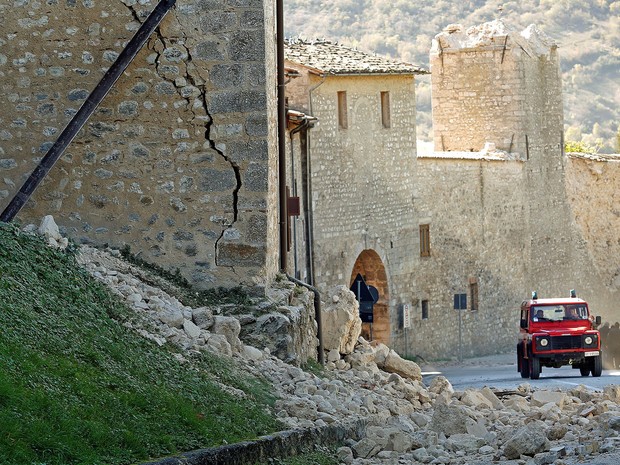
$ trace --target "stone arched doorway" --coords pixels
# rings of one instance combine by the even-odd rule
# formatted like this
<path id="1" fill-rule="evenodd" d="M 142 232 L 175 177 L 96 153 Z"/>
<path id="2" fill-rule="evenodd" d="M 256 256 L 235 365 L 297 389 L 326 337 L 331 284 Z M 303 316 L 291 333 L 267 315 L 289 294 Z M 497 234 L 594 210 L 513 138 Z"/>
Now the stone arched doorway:
<path id="1" fill-rule="evenodd" d="M 367 285 L 373 286 L 378 290 L 379 296 L 378 301 L 374 304 L 373 313 L 373 323 L 362 323 L 362 336 L 368 340 L 374 340 L 389 345 L 390 339 L 389 291 L 387 276 L 384 265 L 379 255 L 373 249 L 367 249 L 360 253 L 354 265 L 350 279 L 349 286 L 352 285 L 357 274 L 361 274 Z"/>

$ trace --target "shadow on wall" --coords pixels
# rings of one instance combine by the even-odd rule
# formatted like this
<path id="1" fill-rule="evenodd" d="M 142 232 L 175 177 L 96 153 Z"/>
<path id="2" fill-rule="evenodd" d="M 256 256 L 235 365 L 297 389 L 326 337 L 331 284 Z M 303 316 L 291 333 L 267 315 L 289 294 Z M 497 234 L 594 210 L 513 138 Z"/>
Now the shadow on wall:
<path id="1" fill-rule="evenodd" d="M 606 322 L 599 329 L 601 336 L 601 347 L 603 359 L 603 369 L 620 369 L 620 323 L 616 322 L 610 325 L 610 323 Z"/>

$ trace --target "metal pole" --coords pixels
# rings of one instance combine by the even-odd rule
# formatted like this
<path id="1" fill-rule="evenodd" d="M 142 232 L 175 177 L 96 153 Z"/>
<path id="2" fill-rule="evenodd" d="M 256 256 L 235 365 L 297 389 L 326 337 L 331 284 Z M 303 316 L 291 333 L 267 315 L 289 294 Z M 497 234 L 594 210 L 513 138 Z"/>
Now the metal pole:
<path id="1" fill-rule="evenodd" d="M 462 310 L 460 309 L 458 310 L 459 318 L 459 358 L 458 356 L 459 362 L 462 362 Z"/>
<path id="2" fill-rule="evenodd" d="M 12 221 L 26 203 L 34 191 L 60 157 L 107 94 L 111 88 L 132 61 L 153 32 L 161 22 L 166 14 L 174 5 L 176 0 L 161 0 L 103 77 L 94 89 L 41 161 L 5 209 L 0 216 L 0 221 L 7 223 Z"/>
<path id="3" fill-rule="evenodd" d="M 406 327 L 404 330 L 405 349 L 405 356 L 408 357 L 409 357 L 408 343 L 407 339 L 407 335 L 408 331 Z"/>
<path id="4" fill-rule="evenodd" d="M 278 156 L 279 200 L 279 215 L 280 251 L 280 267 L 282 272 L 287 273 L 288 252 L 287 245 L 288 234 L 287 221 L 288 214 L 286 188 L 286 126 L 285 87 L 284 62 L 284 33 L 283 0 L 277 0 L 276 9 L 277 70 L 277 96 L 278 118 Z"/>

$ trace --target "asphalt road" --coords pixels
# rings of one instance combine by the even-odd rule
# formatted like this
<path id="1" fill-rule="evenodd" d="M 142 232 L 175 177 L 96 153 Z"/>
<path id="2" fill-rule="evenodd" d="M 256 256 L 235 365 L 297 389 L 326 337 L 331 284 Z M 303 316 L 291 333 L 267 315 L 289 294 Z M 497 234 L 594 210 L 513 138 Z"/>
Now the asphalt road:
<path id="1" fill-rule="evenodd" d="M 581 385 L 596 391 L 602 390 L 606 385 L 615 384 L 620 384 L 620 371 L 604 370 L 602 376 L 597 378 L 590 376 L 582 377 L 579 371 L 568 366 L 557 368 L 543 368 L 540 378 L 535 380 L 521 378 L 516 366 L 516 354 L 502 354 L 498 355 L 464 360 L 460 362 L 427 363 L 421 365 L 425 384 L 429 384 L 433 377 L 440 374 L 446 377 L 457 391 L 469 388 L 481 388 L 486 386 L 503 390 L 512 390 L 526 382 L 536 389 L 560 389 L 565 390 Z"/>

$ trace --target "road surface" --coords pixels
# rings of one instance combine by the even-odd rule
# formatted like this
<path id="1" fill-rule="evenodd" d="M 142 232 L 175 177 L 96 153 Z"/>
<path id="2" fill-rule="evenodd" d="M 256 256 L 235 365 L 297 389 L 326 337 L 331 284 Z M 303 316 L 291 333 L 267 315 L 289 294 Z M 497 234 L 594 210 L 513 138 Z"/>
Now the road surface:
<path id="1" fill-rule="evenodd" d="M 582 377 L 579 371 L 568 366 L 557 368 L 549 368 L 543 367 L 540 379 L 534 380 L 521 378 L 516 366 L 516 354 L 503 354 L 473 359 L 466 359 L 460 362 L 425 363 L 421 364 L 425 384 L 431 383 L 432 378 L 440 374 L 446 377 L 451 383 L 455 390 L 463 390 L 469 388 L 481 388 L 486 386 L 503 390 L 515 390 L 519 385 L 528 382 L 534 389 L 559 389 L 566 390 L 581 385 L 595 391 L 601 391 L 606 385 L 615 384 L 620 384 L 620 371 L 610 370 L 603 370 L 602 376 L 597 378 L 590 376 Z"/>

